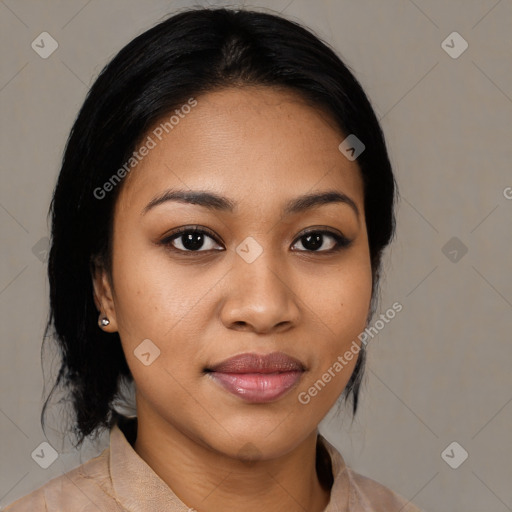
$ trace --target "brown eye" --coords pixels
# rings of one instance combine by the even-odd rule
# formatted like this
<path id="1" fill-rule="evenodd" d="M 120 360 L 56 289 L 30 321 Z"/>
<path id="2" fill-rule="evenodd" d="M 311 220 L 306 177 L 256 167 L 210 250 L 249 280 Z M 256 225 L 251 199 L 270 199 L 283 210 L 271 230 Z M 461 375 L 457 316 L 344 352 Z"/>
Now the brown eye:
<path id="1" fill-rule="evenodd" d="M 345 237 L 334 232 L 323 230 L 316 230 L 300 235 L 297 241 L 294 245 L 300 243 L 304 249 L 297 249 L 301 251 L 314 252 L 334 252 L 350 245 L 351 241 Z"/>
<path id="2" fill-rule="evenodd" d="M 205 230 L 197 228 L 182 228 L 182 229 L 175 231 L 172 235 L 165 238 L 161 243 L 168 246 L 174 250 L 184 252 L 204 252 L 214 250 L 219 250 L 215 247 L 220 247 L 220 251 L 224 249 L 219 245 L 215 238 Z"/>

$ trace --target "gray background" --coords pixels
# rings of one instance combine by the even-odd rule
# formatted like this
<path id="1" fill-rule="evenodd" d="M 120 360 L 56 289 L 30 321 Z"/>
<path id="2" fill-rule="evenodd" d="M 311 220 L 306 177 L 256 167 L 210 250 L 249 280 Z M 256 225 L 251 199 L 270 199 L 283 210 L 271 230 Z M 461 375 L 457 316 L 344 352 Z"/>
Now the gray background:
<path id="1" fill-rule="evenodd" d="M 380 313 L 399 300 L 404 309 L 370 342 L 366 384 L 362 394 L 361 410 L 352 425 L 348 411 L 327 416 L 320 429 L 338 447 L 351 467 L 397 491 L 427 511 L 512 512 L 512 414 L 511 339 L 512 287 L 510 250 L 512 246 L 512 133 L 512 1 L 504 0 L 461 1 L 380 0 L 340 1 L 283 0 L 244 5 L 276 11 L 304 23 L 336 48 L 364 86 L 383 125 L 402 198 L 398 208 L 398 235 L 385 257 Z M 47 470 L 40 468 L 30 455 L 45 439 L 39 421 L 43 382 L 40 360 L 41 337 L 47 314 L 48 294 L 44 252 L 48 230 L 46 215 L 66 138 L 85 94 L 104 64 L 125 44 L 167 14 L 191 5 L 234 5 L 223 2 L 87 0 L 62 1 L 1 0 L 0 5 L 1 68 L 0 81 L 1 126 L 0 227 L 0 309 L 2 333 L 0 352 L 0 503 L 5 505 L 98 453 L 105 445 L 106 437 L 77 454 L 49 436 L 48 440 L 61 454 Z M 45 30 L 58 40 L 59 48 L 47 59 L 41 58 L 30 45 Z M 452 469 L 440 455 L 455 440 L 470 454 L 460 467 Z M 452 58 L 441 45 L 456 30 L 470 45 L 458 58 Z M 449 453 L 451 462 L 460 460 L 460 447 Z M 458 51 L 459 42 L 446 41 Z M 48 378 L 57 365 L 49 364 Z"/>

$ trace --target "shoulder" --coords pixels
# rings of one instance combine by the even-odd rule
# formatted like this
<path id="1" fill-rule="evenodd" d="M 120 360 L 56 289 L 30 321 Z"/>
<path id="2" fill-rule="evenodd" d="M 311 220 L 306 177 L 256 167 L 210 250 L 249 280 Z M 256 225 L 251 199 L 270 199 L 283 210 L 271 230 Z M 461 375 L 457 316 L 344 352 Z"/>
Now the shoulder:
<path id="1" fill-rule="evenodd" d="M 402 496 L 378 482 L 358 473 L 346 464 L 341 454 L 336 447 L 320 435 L 320 444 L 325 447 L 330 457 L 333 480 L 331 491 L 331 508 L 327 508 L 325 512 L 334 512 L 341 509 L 352 512 L 422 512 L 414 504 Z"/>
<path id="2" fill-rule="evenodd" d="M 421 510 L 404 497 L 376 481 L 360 474 L 347 467 L 346 469 L 351 485 L 351 490 L 350 494 L 351 504 L 355 510 L 369 511 L 404 512 L 421 512 Z"/>
<path id="3" fill-rule="evenodd" d="M 37 489 L 13 502 L 4 509 L 5 512 L 48 512 L 68 510 L 79 510 L 83 512 L 96 512 L 100 510 L 104 512 L 117 511 L 121 510 L 112 499 L 111 485 L 109 473 L 109 448 L 106 448 L 101 454 L 68 472 L 56 477 Z"/>

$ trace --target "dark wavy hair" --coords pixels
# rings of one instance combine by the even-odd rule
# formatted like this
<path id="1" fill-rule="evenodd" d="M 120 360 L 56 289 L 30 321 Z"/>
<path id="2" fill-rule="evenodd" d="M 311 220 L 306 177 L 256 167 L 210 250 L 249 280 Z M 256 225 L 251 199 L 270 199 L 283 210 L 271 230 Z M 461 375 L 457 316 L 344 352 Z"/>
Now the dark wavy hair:
<path id="1" fill-rule="evenodd" d="M 111 276 L 113 211 L 122 183 L 99 201 L 92 192 L 108 181 L 130 156 L 151 126 L 192 97 L 223 88 L 259 85 L 294 91 L 310 104 L 326 113 L 344 135 L 355 134 L 367 147 L 357 159 L 364 184 L 364 204 L 372 270 L 372 299 L 367 322 L 375 313 L 382 252 L 393 237 L 395 229 L 394 203 L 397 190 L 382 131 L 369 101 L 358 81 L 330 47 L 301 25 L 276 15 L 245 10 L 196 8 L 175 14 L 138 36 L 122 49 L 104 68 L 89 91 L 70 132 L 48 214 L 52 218 L 48 271 L 50 290 L 50 309 L 44 337 L 56 340 L 61 359 L 59 372 L 41 411 L 43 430 L 49 400 L 57 389 L 62 389 L 74 412 L 73 430 L 80 446 L 85 438 L 113 425 L 122 415 L 115 408 L 122 383 L 134 383 L 125 358 L 118 333 L 107 333 L 98 328 L 91 273 L 99 261 Z M 366 355 L 363 344 L 357 363 L 342 396 L 347 400 L 352 394 L 352 411 L 356 414 Z"/>

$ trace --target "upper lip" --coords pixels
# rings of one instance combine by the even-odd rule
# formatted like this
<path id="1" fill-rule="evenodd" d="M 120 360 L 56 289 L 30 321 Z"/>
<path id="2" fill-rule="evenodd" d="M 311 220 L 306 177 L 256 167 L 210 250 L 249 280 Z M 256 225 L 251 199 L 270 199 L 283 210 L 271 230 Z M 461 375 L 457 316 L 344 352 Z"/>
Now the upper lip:
<path id="1" fill-rule="evenodd" d="M 304 371 L 305 367 L 300 361 L 282 352 L 274 352 L 267 354 L 245 353 L 234 356 L 215 365 L 207 368 L 208 371 L 223 373 L 237 373 L 241 374 L 246 373 L 269 373 L 299 371 Z"/>

